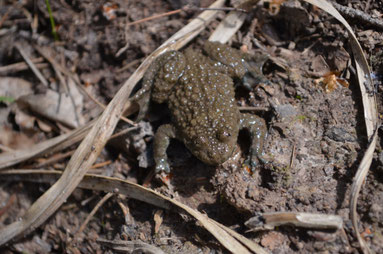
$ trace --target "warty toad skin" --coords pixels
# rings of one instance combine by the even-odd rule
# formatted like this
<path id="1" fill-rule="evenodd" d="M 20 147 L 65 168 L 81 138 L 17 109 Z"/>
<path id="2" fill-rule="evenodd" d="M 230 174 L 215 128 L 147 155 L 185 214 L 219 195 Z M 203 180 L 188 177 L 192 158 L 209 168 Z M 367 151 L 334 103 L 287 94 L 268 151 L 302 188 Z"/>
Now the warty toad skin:
<path id="1" fill-rule="evenodd" d="M 140 106 L 140 111 L 137 120 L 141 120 L 147 111 L 150 100 L 159 103 L 167 103 L 170 111 L 172 122 L 159 127 L 154 138 L 154 157 L 157 172 L 162 171 L 171 172 L 166 152 L 171 138 L 176 138 L 183 142 L 193 155 L 205 163 L 211 165 L 221 164 L 231 157 L 236 146 L 239 130 L 244 128 L 249 130 L 252 141 L 249 155 L 246 162 L 252 169 L 262 157 L 263 142 L 266 134 L 266 126 L 264 120 L 256 115 L 240 113 L 236 104 L 233 78 L 243 79 L 248 70 L 244 55 L 240 51 L 217 42 L 206 42 L 203 52 L 187 48 L 184 53 L 177 51 L 167 52 L 159 56 L 149 68 L 143 77 L 143 86 L 133 98 Z M 254 71 L 261 76 L 261 70 Z"/>

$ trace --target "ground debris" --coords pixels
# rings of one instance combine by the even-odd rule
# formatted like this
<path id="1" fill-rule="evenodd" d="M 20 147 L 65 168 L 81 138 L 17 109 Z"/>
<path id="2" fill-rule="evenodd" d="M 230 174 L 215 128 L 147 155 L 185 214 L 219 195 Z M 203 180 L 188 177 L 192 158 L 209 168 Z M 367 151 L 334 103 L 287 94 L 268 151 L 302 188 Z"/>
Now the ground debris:
<path id="1" fill-rule="evenodd" d="M 255 85 L 250 92 L 239 89 L 235 102 L 251 114 L 256 114 L 267 120 L 268 136 L 265 146 L 265 156 L 269 163 L 257 165 L 254 172 L 242 166 L 244 154 L 248 153 L 248 132 L 240 133 L 239 142 L 230 161 L 218 167 L 204 165 L 188 153 L 183 145 L 174 141 L 169 148 L 169 159 L 174 169 L 171 179 L 172 190 L 153 181 L 148 183 L 156 190 L 181 201 L 264 246 L 270 252 L 293 253 L 316 253 L 321 252 L 356 253 L 348 221 L 348 199 L 350 184 L 364 148 L 367 144 L 360 93 L 356 88 L 349 40 L 346 30 L 330 16 L 318 9 L 298 1 L 269 1 L 277 4 L 277 10 L 271 12 L 258 4 L 247 13 L 244 25 L 229 42 L 232 47 L 245 49 L 250 54 L 262 52 L 270 56 L 262 69 L 271 84 Z M 206 6 L 213 1 L 101 1 L 96 4 L 88 1 L 50 1 L 59 41 L 54 40 L 45 1 L 39 0 L 35 6 L 25 2 L 5 1 L 0 10 L 0 150 L 4 152 L 27 148 L 41 141 L 50 139 L 82 124 L 98 116 L 103 109 L 92 100 L 107 105 L 123 83 L 149 54 L 198 13 L 196 8 L 129 26 L 125 24 L 185 7 L 185 3 Z M 69 242 L 96 202 L 99 192 L 77 191 L 46 224 L 34 232 L 32 237 L 4 247 L 0 250 L 36 253 L 81 251 L 101 254 L 104 244 L 95 239 L 111 239 L 113 249 L 121 239 L 127 244 L 142 243 L 154 253 L 224 253 L 221 246 L 191 219 L 174 211 L 155 212 L 157 208 L 139 201 L 122 198 L 123 207 L 111 200 L 105 203 L 78 237 L 77 247 L 71 249 Z M 153 130 L 168 120 L 160 105 L 154 105 L 155 116 L 148 122 L 137 123 L 140 128 L 117 140 L 121 147 L 108 146 L 101 153 L 99 161 L 111 163 L 91 172 L 127 178 L 139 183 L 144 182 L 148 172 L 139 168 L 150 168 L 153 164 L 151 149 Z M 336 1 L 347 7 L 347 17 L 369 59 L 376 82 L 376 92 L 382 92 L 383 34 L 379 22 L 382 17 L 382 2 L 378 0 Z M 383 156 L 380 145 L 377 149 L 380 153 L 374 161 L 358 202 L 361 231 L 374 252 L 383 253 L 382 221 L 383 185 L 381 179 Z M 345 221 L 343 233 L 327 234 L 313 230 L 279 227 L 272 231 L 248 232 L 243 223 L 256 213 L 272 213 L 280 211 L 335 214 Z M 6 183 L 0 186 L 0 200 L 7 200 L 13 192 L 17 198 L 0 217 L 0 228 L 19 218 L 34 199 L 47 189 L 45 184 Z M 52 64 L 35 50 L 34 45 L 48 48 L 58 65 L 64 69 L 64 82 L 72 89 L 69 79 L 75 82 L 74 98 L 69 100 L 68 93 Z M 228 12 L 222 10 L 217 20 L 188 45 L 198 49 Z M 32 64 L 28 64 L 15 47 L 16 43 L 27 53 Z M 50 169 L 63 167 L 68 161 L 64 159 L 54 165 L 45 165 Z M 48 85 L 42 85 L 41 81 L 31 69 L 34 65 Z M 377 96 L 379 112 L 383 112 L 381 96 Z M 89 94 L 83 94 L 78 85 L 82 85 Z M 124 211 L 123 206 L 129 210 L 129 217 Z M 31 165 L 28 161 L 18 167 Z"/>

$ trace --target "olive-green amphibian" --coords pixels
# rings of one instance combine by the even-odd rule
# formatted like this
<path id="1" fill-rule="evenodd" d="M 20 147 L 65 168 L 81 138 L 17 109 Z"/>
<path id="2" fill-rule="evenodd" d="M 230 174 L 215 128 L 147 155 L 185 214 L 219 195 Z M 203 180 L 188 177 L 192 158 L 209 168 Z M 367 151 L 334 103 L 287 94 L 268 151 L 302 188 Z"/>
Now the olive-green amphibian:
<path id="1" fill-rule="evenodd" d="M 168 160 L 166 153 L 170 139 L 174 138 L 183 142 L 193 155 L 205 163 L 211 165 L 221 164 L 231 157 L 236 146 L 239 130 L 243 128 L 248 129 L 252 140 L 247 162 L 252 169 L 261 158 L 263 142 L 266 132 L 266 126 L 264 120 L 256 115 L 240 113 L 236 104 L 233 78 L 243 79 L 248 70 L 244 55 L 241 51 L 217 42 L 207 42 L 202 52 L 189 48 L 183 53 L 176 51 L 167 52 L 159 56 L 149 68 L 143 77 L 143 86 L 132 99 L 140 105 L 138 120 L 141 120 L 148 110 L 149 101 L 152 100 L 157 103 L 167 103 L 171 116 L 172 122 L 159 127 L 154 138 L 154 157 L 156 165 L 156 171 L 170 171 Z M 257 71 L 261 76 L 261 69 Z"/>

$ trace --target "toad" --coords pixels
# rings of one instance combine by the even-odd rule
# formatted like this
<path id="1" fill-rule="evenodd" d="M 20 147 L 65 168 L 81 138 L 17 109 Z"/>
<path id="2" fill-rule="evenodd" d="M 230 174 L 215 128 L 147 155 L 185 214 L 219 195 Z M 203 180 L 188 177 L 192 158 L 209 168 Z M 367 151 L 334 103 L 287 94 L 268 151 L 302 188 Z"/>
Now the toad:
<path id="1" fill-rule="evenodd" d="M 176 51 L 169 51 L 159 56 L 149 68 L 143 78 L 142 88 L 134 95 L 133 100 L 139 104 L 140 108 L 137 120 L 141 120 L 147 112 L 150 100 L 159 103 L 166 103 L 170 111 L 172 123 L 159 126 L 154 138 L 154 156 L 156 172 L 164 171 L 170 173 L 170 168 L 166 152 L 169 145 L 170 139 L 177 139 L 184 143 L 193 155 L 203 162 L 209 165 L 217 165 L 221 164 L 231 157 L 236 146 L 239 130 L 246 129 L 250 132 L 251 144 L 249 154 L 245 162 L 252 170 L 262 157 L 262 150 L 264 138 L 266 134 L 266 126 L 263 119 L 255 115 L 240 112 L 236 104 L 233 79 L 244 79 L 250 68 L 246 60 L 249 56 L 238 50 L 217 42 L 206 42 L 202 52 L 189 48 L 183 53 Z M 262 73 L 261 69 L 265 59 L 261 59 L 257 69 L 252 68 L 262 81 Z"/>

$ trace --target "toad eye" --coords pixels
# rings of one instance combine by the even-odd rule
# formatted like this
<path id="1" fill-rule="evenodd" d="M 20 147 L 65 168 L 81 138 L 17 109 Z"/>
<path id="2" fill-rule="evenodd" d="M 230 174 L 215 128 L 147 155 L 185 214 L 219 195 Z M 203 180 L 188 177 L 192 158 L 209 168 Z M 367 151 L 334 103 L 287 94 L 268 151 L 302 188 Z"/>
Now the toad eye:
<path id="1" fill-rule="evenodd" d="M 226 130 L 219 130 L 216 134 L 217 139 L 220 141 L 224 142 L 228 140 L 229 140 L 230 136 L 231 138 L 231 133 Z"/>

